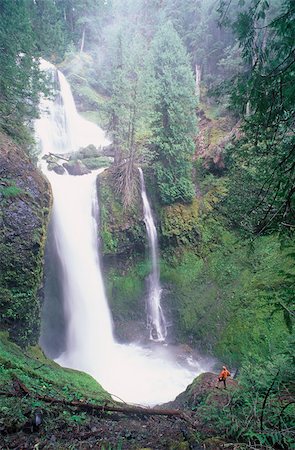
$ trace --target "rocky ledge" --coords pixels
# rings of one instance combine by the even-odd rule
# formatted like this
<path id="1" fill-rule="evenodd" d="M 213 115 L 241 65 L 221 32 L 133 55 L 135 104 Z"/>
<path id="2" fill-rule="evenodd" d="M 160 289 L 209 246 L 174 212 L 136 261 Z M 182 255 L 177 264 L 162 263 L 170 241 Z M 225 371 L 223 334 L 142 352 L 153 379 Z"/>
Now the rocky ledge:
<path id="1" fill-rule="evenodd" d="M 75 152 L 63 154 L 50 153 L 43 156 L 43 158 L 47 163 L 48 170 L 53 171 L 60 175 L 62 175 L 67 172 L 71 175 L 78 176 L 87 174 L 94 170 L 104 167 L 109 167 L 113 161 L 113 157 L 105 155 L 104 148 L 97 148 L 93 145 L 89 145 L 89 146 L 82 148 Z"/>

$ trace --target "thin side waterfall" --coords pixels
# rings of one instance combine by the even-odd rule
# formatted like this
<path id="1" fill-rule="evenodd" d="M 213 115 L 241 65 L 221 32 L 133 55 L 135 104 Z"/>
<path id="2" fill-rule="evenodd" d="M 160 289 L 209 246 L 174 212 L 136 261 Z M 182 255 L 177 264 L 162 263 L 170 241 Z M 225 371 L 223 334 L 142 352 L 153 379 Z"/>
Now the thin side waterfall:
<path id="1" fill-rule="evenodd" d="M 135 344 L 124 345 L 116 342 L 113 335 L 113 323 L 105 292 L 99 256 L 98 231 L 98 216 L 99 208 L 96 191 L 96 181 L 97 171 L 82 176 L 60 175 L 48 170 L 44 160 L 40 158 L 40 166 L 50 181 L 53 193 L 53 207 L 47 247 L 56 256 L 45 265 L 45 297 L 42 318 L 42 330 L 40 343 L 45 352 L 49 355 L 54 341 L 62 340 L 64 344 L 54 357 L 56 362 L 63 366 L 84 371 L 90 374 L 109 392 L 125 401 L 150 405 L 166 402 L 175 398 L 204 368 L 196 361 L 172 347 L 154 345 L 151 341 L 150 346 L 143 348 Z M 41 118 L 36 122 L 36 136 L 39 141 L 42 154 L 52 153 L 59 154 L 75 151 L 91 143 L 97 146 L 103 146 L 109 143 L 103 131 L 96 125 L 85 120 L 77 113 L 71 90 L 64 76 L 48 63 L 42 62 L 42 68 L 52 75 L 58 86 L 55 100 L 40 99 Z M 54 324 L 60 321 L 60 314 L 64 315 L 60 332 L 55 333 Z M 47 315 L 54 302 L 60 306 L 54 310 L 52 320 Z M 56 272 L 59 283 L 54 283 L 49 276 L 51 272 Z M 50 284 L 54 284 L 54 290 Z"/>
<path id="2" fill-rule="evenodd" d="M 167 334 L 167 329 L 166 322 L 160 302 L 161 300 L 161 293 L 159 263 L 158 240 L 157 233 L 150 205 L 147 197 L 143 173 L 142 169 L 139 168 L 141 187 L 141 195 L 143 204 L 144 220 L 146 227 L 150 252 L 150 257 L 152 265 L 152 271 L 149 276 L 149 289 L 147 303 L 147 321 L 150 332 L 150 339 L 156 341 L 165 341 Z"/>

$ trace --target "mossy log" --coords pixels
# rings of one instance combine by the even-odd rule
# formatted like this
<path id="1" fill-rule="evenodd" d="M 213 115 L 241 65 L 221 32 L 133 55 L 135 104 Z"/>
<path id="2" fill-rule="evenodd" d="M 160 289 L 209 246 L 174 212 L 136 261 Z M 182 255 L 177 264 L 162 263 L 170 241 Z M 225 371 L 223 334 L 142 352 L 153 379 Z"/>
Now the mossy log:
<path id="1" fill-rule="evenodd" d="M 17 377 L 14 377 L 15 392 L 9 392 L 1 391 L 0 395 L 8 397 L 16 397 L 29 396 L 35 399 L 37 399 L 46 403 L 66 405 L 88 411 L 96 411 L 105 412 L 103 411 L 135 415 L 147 416 L 156 415 L 178 417 L 190 422 L 192 426 L 192 422 L 188 416 L 183 411 L 176 409 L 147 408 L 140 406 L 131 406 L 126 404 L 126 406 L 118 406 L 115 404 L 110 404 L 106 402 L 102 405 L 95 404 L 79 401 L 70 401 L 65 399 L 61 399 L 49 396 L 39 395 L 30 391 L 25 384 L 20 381 Z"/>

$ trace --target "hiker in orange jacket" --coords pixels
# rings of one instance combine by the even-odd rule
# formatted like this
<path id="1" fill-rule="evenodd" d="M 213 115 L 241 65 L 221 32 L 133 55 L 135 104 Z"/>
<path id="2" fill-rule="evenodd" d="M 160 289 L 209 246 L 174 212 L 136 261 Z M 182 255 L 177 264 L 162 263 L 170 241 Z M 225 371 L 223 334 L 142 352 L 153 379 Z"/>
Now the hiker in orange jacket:
<path id="1" fill-rule="evenodd" d="M 218 378 L 218 382 L 219 382 L 223 381 L 224 387 L 225 390 L 226 388 L 226 381 L 227 377 L 231 375 L 227 368 L 225 367 L 227 366 L 223 366 L 222 370 L 219 375 Z M 216 385 L 216 388 L 218 388 L 218 385 Z"/>

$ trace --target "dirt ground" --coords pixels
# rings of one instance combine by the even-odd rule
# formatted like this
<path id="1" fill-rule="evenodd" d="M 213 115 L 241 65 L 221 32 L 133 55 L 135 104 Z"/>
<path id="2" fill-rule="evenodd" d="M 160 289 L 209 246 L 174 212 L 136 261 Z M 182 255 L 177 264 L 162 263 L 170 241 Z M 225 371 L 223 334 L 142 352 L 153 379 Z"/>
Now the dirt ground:
<path id="1" fill-rule="evenodd" d="M 20 450 L 27 449 L 58 449 L 85 450 L 89 449 L 116 450 L 128 449 L 133 450 L 147 449 L 154 450 L 199 450 L 204 449 L 215 450 L 227 448 L 229 450 L 239 449 L 237 445 L 230 444 L 216 438 L 214 431 L 210 425 L 200 421 L 197 410 L 198 403 L 208 394 L 220 399 L 221 404 L 227 399 L 226 392 L 222 388 L 216 389 L 216 375 L 208 373 L 202 375 L 197 383 L 190 385 L 186 391 L 176 398 L 174 402 L 160 406 L 164 409 L 181 411 L 181 415 L 164 416 L 160 415 L 135 414 L 118 412 L 94 411 L 87 411 L 85 423 L 76 423 L 70 424 L 63 420 L 56 421 L 58 414 L 57 406 L 52 405 L 42 417 L 42 422 L 39 427 L 33 426 L 28 419 L 27 425 L 20 430 L 3 430 L 0 439 L 0 448 Z M 77 412 L 73 407 L 69 412 L 74 416 Z"/>

